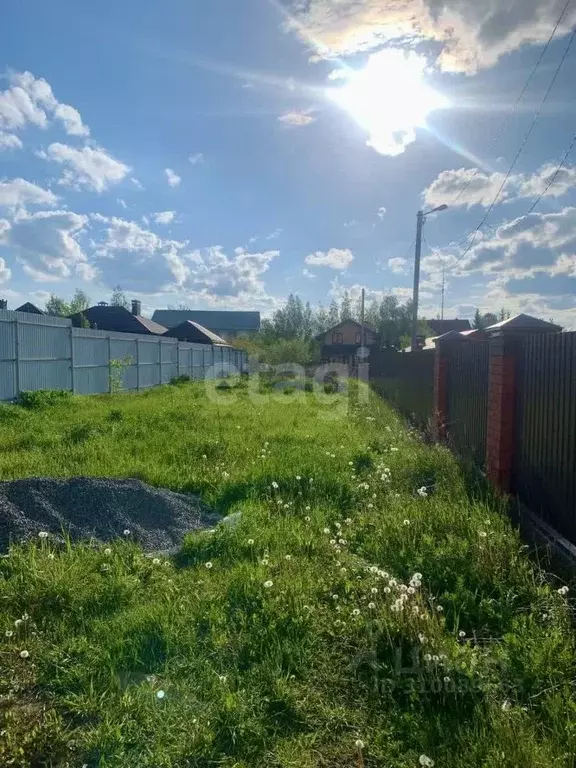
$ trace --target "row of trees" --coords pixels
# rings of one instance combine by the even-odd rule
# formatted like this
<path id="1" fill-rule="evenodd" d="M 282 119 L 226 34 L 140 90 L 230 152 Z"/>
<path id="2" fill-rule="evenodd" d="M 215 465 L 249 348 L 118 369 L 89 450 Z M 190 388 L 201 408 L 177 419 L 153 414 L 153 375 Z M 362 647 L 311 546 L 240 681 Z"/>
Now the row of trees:
<path id="1" fill-rule="evenodd" d="M 46 312 L 50 315 L 65 317 L 82 312 L 91 306 L 91 300 L 84 291 L 77 289 L 70 303 L 55 294 L 51 294 L 46 304 L 45 308 Z M 113 290 L 109 305 L 129 308 L 129 303 L 126 295 L 122 290 L 120 286 L 116 286 Z"/>
<path id="2" fill-rule="evenodd" d="M 283 339 L 310 342 L 318 335 L 341 322 L 350 319 L 361 322 L 362 316 L 361 300 L 353 301 L 348 292 L 344 293 L 339 303 L 333 299 L 328 308 L 321 306 L 313 309 L 308 301 L 305 305 L 298 296 L 290 295 L 285 306 L 275 312 L 271 319 L 263 321 L 260 336 L 263 343 L 270 343 Z M 409 345 L 412 317 L 412 302 L 401 304 L 396 297 L 389 295 L 379 301 L 375 299 L 366 306 L 364 314 L 364 322 L 378 333 L 384 346 L 395 348 L 400 348 L 405 342 Z M 428 336 L 432 334 L 425 320 L 421 320 L 419 331 L 421 335 Z"/>

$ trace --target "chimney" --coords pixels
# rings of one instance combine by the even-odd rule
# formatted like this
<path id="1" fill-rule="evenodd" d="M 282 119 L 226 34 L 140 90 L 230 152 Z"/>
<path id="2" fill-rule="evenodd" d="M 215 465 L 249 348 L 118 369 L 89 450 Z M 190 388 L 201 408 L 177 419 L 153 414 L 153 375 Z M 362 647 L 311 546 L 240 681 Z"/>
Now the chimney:
<path id="1" fill-rule="evenodd" d="M 7 310 L 7 300 L 3 299 L 0 299 L 0 310 Z"/>
<path id="2" fill-rule="evenodd" d="M 136 316 L 140 316 L 141 314 L 141 301 L 137 300 L 132 300 L 132 314 Z"/>

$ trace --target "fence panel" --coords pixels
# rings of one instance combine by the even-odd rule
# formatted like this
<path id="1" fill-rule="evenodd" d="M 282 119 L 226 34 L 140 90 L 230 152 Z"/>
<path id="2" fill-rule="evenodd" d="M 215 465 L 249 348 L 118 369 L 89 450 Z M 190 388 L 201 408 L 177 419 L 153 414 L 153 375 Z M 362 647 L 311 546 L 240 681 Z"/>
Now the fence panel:
<path id="1" fill-rule="evenodd" d="M 489 378 L 489 342 L 475 343 L 464 341 L 450 345 L 448 355 L 447 378 L 447 421 L 446 428 L 449 441 L 460 456 L 471 460 L 479 466 L 485 466 L 488 410 Z"/>
<path id="2" fill-rule="evenodd" d="M 160 337 L 118 333 L 73 327 L 68 319 L 0 310 L 0 401 L 13 400 L 23 390 L 59 389 L 70 390 L 80 394 L 107 393 L 116 378 L 121 379 L 121 388 L 127 390 L 144 389 L 167 383 L 177 375 L 188 375 L 199 380 L 216 375 L 224 375 L 241 353 L 229 348 L 187 343 Z M 112 365 L 111 361 L 120 361 L 119 369 Z M 216 362 L 218 371 L 211 370 Z"/>
<path id="3" fill-rule="evenodd" d="M 400 412 L 421 427 L 426 426 L 433 415 L 434 403 L 434 351 L 430 350 L 413 353 L 402 353 L 394 351 L 383 350 L 375 354 L 370 361 L 370 378 L 373 388 L 384 397 L 392 402 Z"/>
<path id="4" fill-rule="evenodd" d="M 515 447 L 513 471 L 513 489 L 524 503 L 558 531 L 571 540 L 576 542 L 576 332 L 535 336 L 524 340 L 519 359 L 516 379 L 517 389 L 515 424 Z"/>

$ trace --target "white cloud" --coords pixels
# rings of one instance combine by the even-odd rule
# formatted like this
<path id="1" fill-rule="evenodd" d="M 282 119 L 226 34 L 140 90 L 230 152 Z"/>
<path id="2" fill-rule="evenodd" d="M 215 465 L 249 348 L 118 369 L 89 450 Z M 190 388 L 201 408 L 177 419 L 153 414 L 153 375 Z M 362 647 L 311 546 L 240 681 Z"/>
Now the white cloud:
<path id="1" fill-rule="evenodd" d="M 0 284 L 7 283 L 10 279 L 11 275 L 11 271 L 6 264 L 5 260 L 0 257 Z M 1 230 L 0 232 L 0 243 L 1 241 Z"/>
<path id="2" fill-rule="evenodd" d="M 90 132 L 87 126 L 84 125 L 80 114 L 74 107 L 64 104 L 59 104 L 56 109 L 54 114 L 63 124 L 66 132 L 68 135 L 85 137 L 89 136 Z"/>
<path id="3" fill-rule="evenodd" d="M 347 249 L 341 249 L 333 248 L 326 252 L 318 251 L 305 257 L 305 263 L 312 266 L 319 266 L 328 267 L 337 270 L 344 270 L 354 261 L 354 256 L 351 250 Z"/>
<path id="4" fill-rule="evenodd" d="M 130 171 L 130 168 L 107 153 L 104 149 L 86 146 L 80 149 L 59 143 L 52 143 L 45 152 L 38 153 L 40 157 L 63 165 L 65 169 L 60 184 L 77 188 L 85 187 L 101 192 L 122 181 Z"/>
<path id="5" fill-rule="evenodd" d="M 88 217 L 67 211 L 43 211 L 31 214 L 23 210 L 15 216 L 10 228 L 4 235 L 4 241 L 29 276 L 38 281 L 56 281 L 66 279 L 75 274 L 83 278 L 92 273 L 85 254 L 78 240 L 88 221 Z"/>
<path id="6" fill-rule="evenodd" d="M 228 256 L 220 246 L 215 246 L 196 251 L 183 257 L 184 267 L 186 271 L 185 289 L 217 297 L 244 298 L 252 296 L 255 300 L 263 301 L 267 296 L 262 276 L 269 268 L 272 261 L 280 255 L 278 250 L 252 253 L 242 248 L 237 248 L 232 256 Z"/>
<path id="7" fill-rule="evenodd" d="M 172 187 L 177 187 L 181 182 L 181 177 L 176 174 L 171 168 L 166 168 L 165 171 L 168 183 Z"/>
<path id="8" fill-rule="evenodd" d="M 576 167 L 570 166 L 557 171 L 557 166 L 546 164 L 534 173 L 528 174 L 512 174 L 505 184 L 506 175 L 499 172 L 488 174 L 476 168 L 444 170 L 425 191 L 424 196 L 427 205 L 432 206 L 447 204 L 453 207 L 470 207 L 477 205 L 487 207 L 491 204 L 502 187 L 499 200 L 503 202 L 535 197 L 541 195 L 548 197 L 560 197 L 576 187 Z"/>
<path id="9" fill-rule="evenodd" d="M 127 209 L 128 207 L 124 199 L 118 197 L 117 202 L 123 209 Z"/>
<path id="10" fill-rule="evenodd" d="M 0 151 L 12 149 L 19 149 L 23 147 L 23 144 L 19 137 L 14 134 L 4 132 L 0 130 Z"/>
<path id="11" fill-rule="evenodd" d="M 379 208 L 377 214 L 380 219 L 383 219 L 385 216 L 387 212 L 387 211 L 386 207 L 383 206 Z"/>
<path id="12" fill-rule="evenodd" d="M 188 161 L 193 165 L 195 165 L 203 163 L 205 158 L 204 157 L 203 153 L 199 152 L 199 153 L 192 154 L 188 157 Z"/>
<path id="13" fill-rule="evenodd" d="M 278 121 L 286 125 L 302 127 L 310 124 L 315 121 L 316 118 L 306 112 L 292 111 L 284 114 L 278 117 Z"/>
<path id="14" fill-rule="evenodd" d="M 316 278 L 316 275 L 312 272 L 306 268 L 305 267 L 302 271 L 302 275 L 308 279 L 312 279 Z"/>
<path id="15" fill-rule="evenodd" d="M 153 218 L 156 223 L 165 225 L 170 224 L 174 220 L 176 213 L 175 211 L 164 211 L 153 214 Z"/>
<path id="16" fill-rule="evenodd" d="M 0 128 L 13 130 L 22 129 L 29 123 L 45 129 L 49 124 L 49 117 L 59 121 L 67 134 L 77 136 L 88 136 L 90 132 L 83 122 L 80 113 L 72 106 L 59 102 L 54 95 L 50 85 L 43 79 L 37 79 L 29 72 L 13 73 L 9 76 L 10 88 L 0 92 Z"/>
<path id="17" fill-rule="evenodd" d="M 493 66 L 500 57 L 528 43 L 542 43 L 547 40 L 565 4 L 565 0 L 509 0 L 505 4 L 500 0 L 395 0 L 389 3 L 378 0 L 341 0 L 337 4 L 330 0 L 288 0 L 294 12 L 289 26 L 297 31 L 314 50 L 316 59 L 345 55 L 378 48 L 383 44 L 394 40 L 403 41 L 407 38 L 413 41 L 427 40 L 439 42 L 441 49 L 439 64 L 444 70 L 474 72 L 479 68 Z M 568 33 L 576 21 L 576 8 L 571 6 L 560 24 L 560 33 Z"/>
<path id="18" fill-rule="evenodd" d="M 28 205 L 55 205 L 58 199 L 56 195 L 50 191 L 29 182 L 21 178 L 17 178 L 10 181 L 0 181 L 0 207 L 13 208 L 22 207 Z"/>
<path id="19" fill-rule="evenodd" d="M 393 273 L 399 274 L 404 274 L 407 270 L 406 268 L 408 263 L 406 259 L 398 257 L 396 258 L 390 258 L 388 261 L 388 266 Z"/>

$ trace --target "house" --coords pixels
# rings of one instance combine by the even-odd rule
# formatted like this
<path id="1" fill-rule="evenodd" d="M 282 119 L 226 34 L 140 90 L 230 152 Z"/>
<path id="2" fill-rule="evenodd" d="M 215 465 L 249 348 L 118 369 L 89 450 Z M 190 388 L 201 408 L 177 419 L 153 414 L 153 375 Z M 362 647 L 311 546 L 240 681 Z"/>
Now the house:
<path id="1" fill-rule="evenodd" d="M 174 328 L 188 321 L 196 323 L 218 335 L 228 338 L 234 338 L 240 336 L 244 336 L 256 333 L 260 330 L 261 320 L 260 312 L 246 311 L 215 311 L 193 310 L 168 310 L 156 310 L 153 315 L 152 320 L 166 328 Z"/>
<path id="2" fill-rule="evenodd" d="M 167 337 L 175 338 L 183 342 L 229 346 L 226 340 L 197 323 L 188 320 L 175 327 L 168 329 L 163 335 Z"/>
<path id="3" fill-rule="evenodd" d="M 164 335 L 167 328 L 141 315 L 141 302 L 134 300 L 132 304 L 132 311 L 120 306 L 112 306 L 103 301 L 97 305 L 75 314 L 70 317 L 73 326 L 82 327 L 87 323 L 92 329 L 125 333 L 148 335 Z"/>
<path id="4" fill-rule="evenodd" d="M 379 339 L 377 334 L 373 329 L 354 320 L 346 320 L 318 335 L 314 339 L 321 344 L 321 358 L 323 363 L 332 362 L 353 365 L 358 361 L 358 350 L 362 347 L 367 348 L 371 351 L 375 351 L 378 346 Z"/>
<path id="5" fill-rule="evenodd" d="M 17 312 L 27 313 L 30 314 L 45 315 L 46 313 L 42 310 L 30 302 L 26 302 L 15 310 Z"/>
<path id="6" fill-rule="evenodd" d="M 460 332 L 472 330 L 471 324 L 469 320 L 461 319 L 426 320 L 428 326 L 433 332 L 434 336 L 440 336 L 452 331 Z"/>

